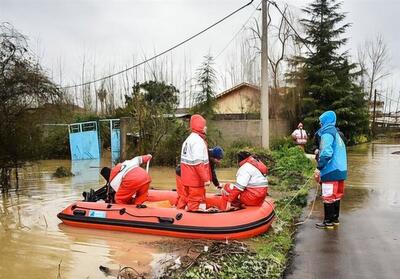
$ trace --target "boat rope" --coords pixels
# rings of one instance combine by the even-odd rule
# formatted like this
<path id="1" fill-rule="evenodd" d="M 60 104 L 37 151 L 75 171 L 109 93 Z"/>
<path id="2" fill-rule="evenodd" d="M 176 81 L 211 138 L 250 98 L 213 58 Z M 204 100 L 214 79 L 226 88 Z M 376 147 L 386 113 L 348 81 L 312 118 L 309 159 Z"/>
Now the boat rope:
<path id="1" fill-rule="evenodd" d="M 317 184 L 316 190 L 315 194 L 312 204 L 311 208 L 308 214 L 307 213 L 307 217 L 302 221 L 298 222 L 294 224 L 296 226 L 304 224 L 311 216 L 313 212 L 316 200 L 318 196 L 319 188 L 320 184 L 318 182 Z"/>
<path id="2" fill-rule="evenodd" d="M 120 215 L 126 214 L 132 217 L 141 218 L 163 218 L 162 216 L 148 215 L 135 215 L 127 211 L 126 208 L 113 208 L 95 209 L 91 208 L 77 205 L 74 205 L 70 208 L 73 210 L 76 208 L 89 210 L 106 211 L 119 211 Z"/>
<path id="3" fill-rule="evenodd" d="M 99 209 L 95 209 L 87 207 L 81 206 L 75 204 L 71 206 L 72 211 L 73 210 L 77 208 L 82 209 L 91 210 L 106 211 L 119 211 L 122 209 L 120 208 L 111 208 Z"/>
<path id="4" fill-rule="evenodd" d="M 304 189 L 306 188 L 309 182 L 314 176 L 313 173 L 299 189 L 295 194 L 285 205 L 282 209 L 278 211 L 274 209 L 275 215 L 276 216 L 278 220 L 283 221 L 280 217 L 280 215 L 295 199 L 300 193 Z M 266 200 L 266 202 L 272 206 L 270 202 Z M 316 197 L 315 197 L 313 205 L 314 206 L 315 201 Z M 318 191 L 316 191 L 316 196 L 318 193 Z M 310 214 L 310 216 L 312 212 L 311 210 Z M 313 211 L 313 206 L 312 209 Z"/>
<path id="5" fill-rule="evenodd" d="M 126 212 L 126 208 L 122 208 L 124 209 L 121 209 L 120 213 L 121 215 L 126 214 L 132 217 L 143 218 L 159 218 L 162 216 L 148 215 L 137 215 L 130 213 L 127 211 Z"/>

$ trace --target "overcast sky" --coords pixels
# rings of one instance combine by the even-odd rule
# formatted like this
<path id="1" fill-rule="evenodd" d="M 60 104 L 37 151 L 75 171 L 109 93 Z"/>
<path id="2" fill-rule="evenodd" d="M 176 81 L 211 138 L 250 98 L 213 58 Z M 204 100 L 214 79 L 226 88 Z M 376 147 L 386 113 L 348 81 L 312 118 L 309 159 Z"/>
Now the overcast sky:
<path id="1" fill-rule="evenodd" d="M 116 71 L 125 66 L 141 60 L 144 56 L 148 57 L 173 45 L 209 25 L 249 1 L 247 0 L 0 0 L 0 21 L 10 22 L 22 33 L 29 37 L 31 46 L 40 56 L 45 67 L 56 73 L 61 66 L 63 73 L 63 85 L 68 84 L 75 80 L 79 80 L 83 56 L 95 62 L 97 77 L 110 72 L 110 65 L 113 65 Z M 400 25 L 400 0 L 346 0 L 343 5 L 343 11 L 348 12 L 346 21 L 352 23 L 346 35 L 350 39 L 346 48 L 355 54 L 358 45 L 368 38 L 372 38 L 379 33 L 383 35 L 390 51 L 390 65 L 393 75 L 386 80 L 384 87 L 393 85 L 397 93 L 400 89 L 399 75 L 400 63 L 400 36 L 398 36 Z M 253 5 L 246 8 L 200 37 L 173 52 L 182 59 L 184 53 L 190 61 L 193 68 L 197 67 L 204 55 L 210 52 L 215 55 L 221 51 L 238 31 L 251 14 L 258 16 L 254 9 L 261 0 L 255 1 Z M 297 15 L 301 16 L 300 8 L 305 7 L 309 0 L 286 0 L 290 7 Z M 284 1 L 278 0 L 278 4 L 282 5 Z M 220 66 L 224 62 L 219 60 Z M 397 99 L 397 94 L 392 97 Z M 58 82 L 59 78 L 53 78 Z"/>

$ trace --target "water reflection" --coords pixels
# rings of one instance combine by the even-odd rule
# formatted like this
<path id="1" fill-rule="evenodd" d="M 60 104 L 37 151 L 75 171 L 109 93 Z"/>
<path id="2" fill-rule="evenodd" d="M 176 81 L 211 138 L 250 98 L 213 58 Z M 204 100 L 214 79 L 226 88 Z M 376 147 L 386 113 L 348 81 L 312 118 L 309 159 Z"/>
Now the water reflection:
<path id="1" fill-rule="evenodd" d="M 70 227 L 60 224 L 61 222 L 56 216 L 62 209 L 76 200 L 80 200 L 82 191 L 88 191 L 91 187 L 95 189 L 105 181 L 99 176 L 99 166 L 109 165 L 108 159 L 101 161 L 81 161 L 77 162 L 53 160 L 39 162 L 38 164 L 25 168 L 21 174 L 20 192 L 12 191 L 1 196 L 0 205 L 0 253 L 2 257 L 0 264 L 0 278 L 24 278 L 25 274 L 29 274 L 29 278 L 51 278 L 57 278 L 58 272 L 58 266 L 61 262 L 61 278 L 104 278 L 103 274 L 98 268 L 102 265 L 118 270 L 120 266 L 131 266 L 141 272 L 151 272 L 160 265 L 156 262 L 169 252 L 184 247 L 184 240 L 174 240 L 164 237 L 118 232 L 100 231 Z M 159 189 L 170 189 L 175 187 L 175 171 L 171 168 L 153 168 L 149 169 L 153 180 L 153 186 Z M 77 176 L 58 179 L 52 176 L 58 166 L 63 166 L 75 172 Z M 166 246 L 165 242 L 173 244 Z"/>
<path id="2" fill-rule="evenodd" d="M 342 224 L 333 231 L 323 231 L 315 229 L 314 223 L 322 219 L 323 210 L 322 203 L 318 202 L 309 222 L 307 222 L 300 228 L 296 237 L 296 244 L 293 261 L 286 278 L 394 278 L 398 278 L 399 270 L 398 261 L 400 248 L 398 238 L 400 227 L 397 221 L 400 211 L 400 190 L 398 186 L 400 179 L 400 157 L 391 153 L 400 149 L 399 141 L 390 143 L 378 142 L 349 148 L 348 156 L 349 176 L 346 182 L 345 192 L 340 219 Z"/>
<path id="3" fill-rule="evenodd" d="M 151 245 L 152 241 L 159 241 L 160 238 L 156 238 L 152 236 L 119 232 L 106 231 L 75 228 L 60 224 L 59 228 L 66 237 L 70 253 L 72 256 L 70 262 L 67 263 L 68 269 L 65 271 L 69 278 L 79 278 L 82 274 L 82 269 L 78 267 L 83 263 L 86 267 L 85 276 L 90 276 L 96 278 L 101 274 L 98 268 L 101 264 L 117 271 L 120 266 L 131 266 L 141 273 L 145 272 L 149 272 L 149 267 L 153 259 L 153 255 L 160 252 L 156 246 Z M 89 260 L 87 255 L 92 255 Z"/>
<path id="4" fill-rule="evenodd" d="M 90 183 L 97 183 L 101 181 L 100 176 L 99 178 L 100 164 L 100 159 L 95 159 L 93 160 L 79 160 L 71 161 L 71 171 L 74 175 L 71 181 L 71 185 L 75 186 Z"/>
<path id="5" fill-rule="evenodd" d="M 24 278 L 26 273 L 31 278 L 56 278 L 61 260 L 61 278 L 104 278 L 103 273 L 97 269 L 100 264 L 117 270 L 121 264 L 135 267 L 138 271 L 149 272 L 158 266 L 157 260 L 170 251 L 180 250 L 188 241 L 163 237 L 117 232 L 100 231 L 76 228 L 60 225 L 60 220 L 56 218 L 57 213 L 71 203 L 82 198 L 81 193 L 105 183 L 99 175 L 100 166 L 110 166 L 110 158 L 100 160 L 89 160 L 72 162 L 67 160 L 55 160 L 43 161 L 26 168 L 21 172 L 20 191 L 2 195 L 0 202 L 0 253 L 2 257 L 0 263 L 0 278 Z M 367 209 L 373 211 L 379 208 L 399 209 L 400 191 L 398 186 L 400 165 L 399 155 L 390 154 L 400 149 L 400 145 L 375 143 L 371 145 L 361 145 L 349 149 L 349 175 L 343 206 L 343 213 L 366 215 L 361 211 Z M 151 167 L 152 187 L 159 189 L 175 189 L 175 173 L 173 168 Z M 75 176 L 59 179 L 54 178 L 52 174 L 59 165 L 71 169 Z M 234 179 L 236 169 L 219 169 L 218 174 L 221 181 Z M 318 206 L 312 218 L 319 219 L 322 211 Z M 214 191 L 212 185 L 207 191 Z"/>

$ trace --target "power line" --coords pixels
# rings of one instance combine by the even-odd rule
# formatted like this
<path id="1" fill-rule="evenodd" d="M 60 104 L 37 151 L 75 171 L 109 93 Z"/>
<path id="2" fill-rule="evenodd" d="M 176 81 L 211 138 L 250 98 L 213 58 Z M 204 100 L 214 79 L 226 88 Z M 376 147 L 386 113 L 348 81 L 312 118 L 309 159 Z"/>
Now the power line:
<path id="1" fill-rule="evenodd" d="M 396 103 L 400 103 L 400 101 L 398 100 L 394 100 L 396 99 L 391 98 L 379 93 L 375 93 L 378 95 L 384 98 L 392 101 Z"/>
<path id="2" fill-rule="evenodd" d="M 285 20 L 289 26 L 293 31 L 295 34 L 301 41 L 311 53 L 311 54 L 315 54 L 314 53 L 308 45 L 304 38 L 303 39 L 292 25 L 290 21 L 288 20 L 286 16 L 281 10 L 275 1 L 265 0 L 274 6 L 276 7 L 276 8 Z"/>
<path id="3" fill-rule="evenodd" d="M 131 70 L 137 67 L 147 63 L 159 57 L 188 42 L 212 28 L 238 12 L 248 6 L 251 5 L 254 0 L 251 0 L 250 2 L 242 6 L 221 19 L 206 28 L 184 40 L 179 43 L 178 43 L 164 51 L 135 65 L 120 71 L 101 78 L 86 82 L 79 84 L 72 85 L 61 87 L 61 89 L 75 88 L 87 85 L 98 82 L 104 80 L 105 80 Z"/>
<path id="4" fill-rule="evenodd" d="M 251 13 L 250 17 L 249 17 L 238 31 L 226 45 L 215 57 L 216 60 L 229 46 L 240 33 L 246 26 L 250 19 L 253 17 L 254 13 L 258 10 L 260 5 L 261 5 L 262 1 L 261 0 L 257 6 L 256 6 L 254 11 Z"/>

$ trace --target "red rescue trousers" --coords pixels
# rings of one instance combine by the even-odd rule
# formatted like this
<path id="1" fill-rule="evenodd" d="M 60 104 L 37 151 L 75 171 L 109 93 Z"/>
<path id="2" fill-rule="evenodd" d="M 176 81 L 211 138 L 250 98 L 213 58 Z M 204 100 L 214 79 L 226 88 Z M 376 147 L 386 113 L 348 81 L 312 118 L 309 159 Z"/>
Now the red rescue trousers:
<path id="1" fill-rule="evenodd" d="M 322 198 L 324 203 L 332 203 L 338 200 L 341 200 L 344 194 L 344 180 L 340 180 L 342 181 L 331 181 L 323 182 L 321 183 L 322 193 Z"/>
<path id="2" fill-rule="evenodd" d="M 201 203 L 205 203 L 206 201 L 206 191 L 204 186 L 200 187 L 184 186 L 185 187 L 187 206 L 187 210 L 190 211 L 195 211 L 199 210 L 199 207 Z"/>
<path id="3" fill-rule="evenodd" d="M 121 184 L 118 190 L 115 195 L 115 200 L 117 204 L 132 204 L 132 203 L 136 205 L 141 204 L 147 200 L 149 187 L 151 179 L 145 170 L 139 167 L 136 167 L 130 171 L 122 180 Z M 134 194 L 136 196 L 133 198 Z"/>
<path id="4" fill-rule="evenodd" d="M 181 177 L 178 175 L 176 175 L 176 184 L 177 196 L 176 207 L 179 209 L 183 209 L 186 207 L 187 201 L 187 195 L 185 187 L 182 183 Z"/>
<path id="5" fill-rule="evenodd" d="M 241 191 L 232 185 L 229 184 L 225 184 L 223 191 L 222 199 L 222 203 L 220 209 L 225 211 L 228 200 L 233 206 L 238 206 L 242 204 L 246 206 L 261 206 L 264 201 L 268 193 L 268 187 L 256 187 L 258 188 L 247 187 L 242 191 Z"/>
<path id="6" fill-rule="evenodd" d="M 187 205 L 187 210 L 190 211 L 196 211 L 198 210 L 201 203 L 205 203 L 206 199 L 205 195 L 206 191 L 204 186 L 202 187 L 183 186 L 182 181 L 180 176 L 176 175 L 176 183 L 177 191 L 178 199 L 177 197 L 176 207 L 179 209 L 185 209 Z"/>

